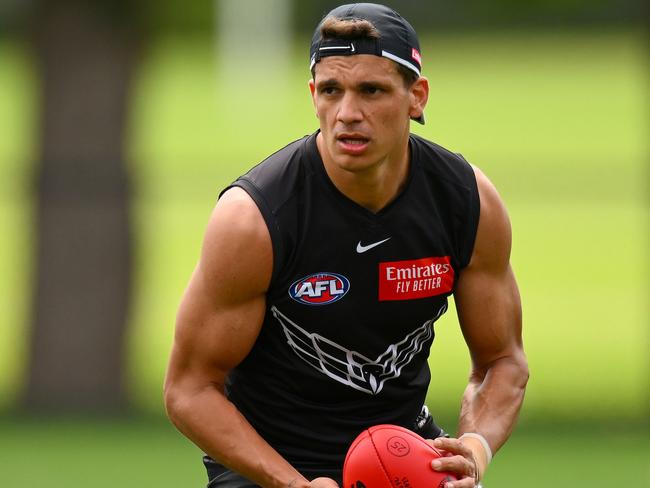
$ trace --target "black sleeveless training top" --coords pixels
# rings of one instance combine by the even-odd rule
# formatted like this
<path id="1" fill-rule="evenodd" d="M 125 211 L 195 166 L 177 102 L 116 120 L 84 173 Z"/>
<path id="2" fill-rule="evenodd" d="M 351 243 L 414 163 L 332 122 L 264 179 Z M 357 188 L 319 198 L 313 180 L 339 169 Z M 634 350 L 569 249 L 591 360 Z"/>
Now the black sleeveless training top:
<path id="1" fill-rule="evenodd" d="M 411 162 L 408 180 L 400 195 L 376 215 L 344 196 L 328 178 L 316 145 L 316 133 L 291 143 L 265 160 L 230 185 L 243 188 L 256 202 L 271 234 L 274 257 L 272 281 L 267 296 L 267 311 L 262 330 L 249 356 L 228 375 L 227 394 L 256 430 L 300 472 L 339 477 L 347 447 L 362 430 L 374 424 L 389 423 L 412 428 L 425 399 L 430 378 L 427 359 L 434 336 L 433 324 L 445 311 L 460 270 L 468 264 L 473 248 L 479 216 L 479 200 L 474 171 L 462 157 L 417 136 L 410 135 Z"/>

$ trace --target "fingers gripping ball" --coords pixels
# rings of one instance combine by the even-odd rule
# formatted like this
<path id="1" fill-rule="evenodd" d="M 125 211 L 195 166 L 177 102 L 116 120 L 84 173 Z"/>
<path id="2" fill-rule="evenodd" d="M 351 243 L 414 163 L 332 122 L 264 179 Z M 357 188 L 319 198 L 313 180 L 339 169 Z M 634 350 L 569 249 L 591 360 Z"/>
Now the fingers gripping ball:
<path id="1" fill-rule="evenodd" d="M 407 429 L 392 425 L 376 425 L 362 432 L 352 443 L 347 453 L 343 470 L 343 488 L 443 488 L 446 482 L 458 479 L 451 473 L 434 471 L 430 463 L 436 458 L 441 457 L 442 453 L 427 443 L 422 437 Z"/>

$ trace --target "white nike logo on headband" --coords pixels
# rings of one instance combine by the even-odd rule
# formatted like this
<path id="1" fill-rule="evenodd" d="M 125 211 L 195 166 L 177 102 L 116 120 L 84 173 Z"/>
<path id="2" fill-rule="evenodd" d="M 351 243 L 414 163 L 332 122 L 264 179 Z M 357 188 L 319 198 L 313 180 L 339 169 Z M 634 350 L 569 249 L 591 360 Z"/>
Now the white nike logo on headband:
<path id="1" fill-rule="evenodd" d="M 350 45 L 348 46 L 337 46 L 321 47 L 320 46 L 319 51 L 332 50 L 349 50 L 353 53 L 355 52 L 355 48 L 354 43 L 350 43 Z"/>

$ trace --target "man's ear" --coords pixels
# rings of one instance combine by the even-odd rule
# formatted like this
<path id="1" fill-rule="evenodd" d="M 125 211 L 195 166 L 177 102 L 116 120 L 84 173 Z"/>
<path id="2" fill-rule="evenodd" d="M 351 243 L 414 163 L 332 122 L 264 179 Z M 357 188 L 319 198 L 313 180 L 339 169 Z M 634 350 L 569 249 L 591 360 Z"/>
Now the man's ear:
<path id="1" fill-rule="evenodd" d="M 313 103 L 316 115 L 317 119 L 318 117 L 318 113 L 316 107 L 315 92 L 316 94 L 314 79 L 310 79 L 308 83 L 308 84 L 312 99 L 312 103 Z"/>
<path id="2" fill-rule="evenodd" d="M 419 77 L 410 88 L 410 93 L 411 105 L 409 115 L 412 118 L 417 118 L 422 115 L 427 104 L 429 92 L 429 86 L 428 79 L 424 77 Z"/>

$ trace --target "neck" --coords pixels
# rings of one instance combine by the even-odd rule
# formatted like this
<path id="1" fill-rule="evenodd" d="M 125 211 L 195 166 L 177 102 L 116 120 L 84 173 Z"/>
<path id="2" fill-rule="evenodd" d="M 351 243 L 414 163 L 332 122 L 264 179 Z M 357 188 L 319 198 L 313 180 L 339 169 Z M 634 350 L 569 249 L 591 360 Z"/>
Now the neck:
<path id="1" fill-rule="evenodd" d="M 319 132 L 317 139 L 317 146 L 323 162 L 327 175 L 339 191 L 356 203 L 374 213 L 378 212 L 385 207 L 397 197 L 408 180 L 410 158 L 408 142 L 408 133 L 403 145 L 394 152 L 388 155 L 382 160 L 362 169 L 352 168 L 345 168 L 337 164 L 327 152 L 322 141 L 322 136 Z"/>

